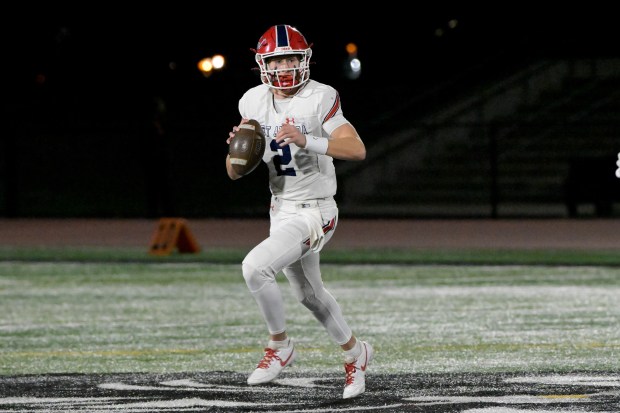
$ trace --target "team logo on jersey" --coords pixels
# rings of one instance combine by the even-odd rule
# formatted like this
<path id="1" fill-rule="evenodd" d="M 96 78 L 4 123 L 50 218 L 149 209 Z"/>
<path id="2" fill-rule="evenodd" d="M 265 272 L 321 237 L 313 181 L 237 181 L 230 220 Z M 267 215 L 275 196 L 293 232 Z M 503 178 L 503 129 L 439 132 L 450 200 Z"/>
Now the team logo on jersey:
<path id="1" fill-rule="evenodd" d="M 299 124 L 295 124 L 294 122 L 294 118 L 286 118 L 286 119 L 283 124 L 290 124 L 296 127 L 302 134 L 307 135 L 310 133 L 306 127 L 305 123 Z M 271 137 L 275 138 L 277 134 L 280 130 L 282 126 L 275 126 L 274 131 L 271 135 Z M 270 126 L 264 129 L 266 133 L 267 132 L 271 130 Z M 265 136 L 269 136 L 269 132 L 265 134 Z"/>

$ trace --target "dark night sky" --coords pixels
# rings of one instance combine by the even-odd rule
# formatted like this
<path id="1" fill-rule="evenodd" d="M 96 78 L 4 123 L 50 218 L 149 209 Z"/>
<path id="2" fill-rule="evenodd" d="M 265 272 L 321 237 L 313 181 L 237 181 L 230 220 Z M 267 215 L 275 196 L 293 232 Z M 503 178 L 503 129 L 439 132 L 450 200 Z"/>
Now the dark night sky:
<path id="1" fill-rule="evenodd" d="M 508 5 L 480 10 L 440 5 L 432 7 L 411 6 L 412 11 L 406 12 L 399 8 L 384 7 L 376 10 L 354 10 L 362 16 L 350 16 L 344 12 L 327 11 L 319 7 L 297 12 L 259 13 L 237 10 L 228 13 L 224 10 L 210 11 L 207 5 L 195 11 L 181 8 L 146 10 L 143 15 L 133 11 L 91 7 L 89 12 L 67 14 L 55 9 L 31 14 L 18 14 L 4 37 L 24 61 L 17 62 L 33 69 L 64 65 L 87 65 L 94 73 L 107 72 L 115 77 L 125 70 L 132 71 L 136 69 L 146 74 L 159 69 L 158 64 L 175 60 L 181 65 L 192 65 L 199 56 L 220 51 L 230 59 L 230 70 L 241 70 L 254 63 L 249 50 L 268 27 L 274 24 L 287 23 L 298 27 L 315 47 L 315 60 L 324 65 L 332 65 L 331 59 L 343 53 L 345 42 L 352 41 L 358 43 L 361 55 L 374 59 L 397 58 L 415 65 L 425 65 L 415 60 L 417 56 L 438 56 L 450 52 L 464 55 L 481 56 L 503 51 L 529 52 L 545 54 L 576 53 L 609 46 L 618 39 L 612 14 L 591 5 L 588 10 L 562 8 L 559 12 L 532 10 L 519 3 L 518 7 Z M 435 28 L 445 28 L 449 19 L 458 19 L 459 25 L 440 39 L 434 36 Z"/>
<path id="2" fill-rule="evenodd" d="M 409 6 L 407 10 L 382 2 L 382 8 L 362 8 L 348 13 L 329 10 L 317 3 L 302 10 L 270 12 L 266 10 L 249 11 L 240 6 L 218 5 L 218 10 L 210 10 L 208 5 L 184 7 L 180 4 L 149 10 L 128 9 L 104 4 L 91 4 L 84 10 L 51 6 L 46 10 L 34 7 L 27 12 L 17 12 L 3 28 L 9 74 L 5 79 L 11 92 L 9 101 L 29 105 L 32 99 L 44 98 L 63 105 L 92 106 L 96 111 L 113 104 L 131 111 L 136 100 L 155 94 L 164 94 L 188 113 L 194 108 L 199 112 L 204 111 L 206 102 L 215 103 L 220 110 L 227 105 L 233 113 L 242 91 L 259 82 L 251 70 L 256 64 L 250 50 L 264 31 L 273 24 L 287 23 L 298 27 L 313 46 L 313 78 L 343 89 L 355 87 L 370 90 L 387 86 L 410 88 L 413 94 L 420 85 L 428 85 L 453 75 L 463 68 L 493 56 L 581 56 L 617 53 L 617 38 L 613 14 L 590 3 L 587 10 L 577 8 L 541 11 L 523 4 L 478 8 L 455 7 L 444 2 L 431 7 Z M 344 45 L 350 41 L 356 42 L 363 65 L 362 77 L 353 83 L 342 76 L 341 66 L 346 56 Z M 227 59 L 227 69 L 206 79 L 195 68 L 199 58 L 221 52 Z M 449 19 L 458 19 L 458 26 L 452 30 L 446 29 Z M 434 36 L 437 28 L 446 30 L 442 37 Z"/>

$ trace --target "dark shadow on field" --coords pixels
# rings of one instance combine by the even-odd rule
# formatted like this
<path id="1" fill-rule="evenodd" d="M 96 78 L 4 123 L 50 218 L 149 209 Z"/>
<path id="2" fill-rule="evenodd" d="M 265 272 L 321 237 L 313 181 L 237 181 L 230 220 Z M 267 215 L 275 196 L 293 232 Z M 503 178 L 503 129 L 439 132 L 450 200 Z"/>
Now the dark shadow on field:
<path id="1" fill-rule="evenodd" d="M 366 411 L 397 412 L 463 412 L 473 409 L 483 409 L 490 412 L 494 408 L 540 411 L 609 411 L 620 404 L 620 377 L 617 372 L 517 373 L 484 373 L 384 374 L 368 372 L 366 392 L 357 398 L 346 400 L 340 399 L 345 377 L 338 374 L 315 375 L 285 372 L 276 382 L 261 386 L 247 386 L 245 374 L 221 371 L 162 374 L 140 373 L 98 374 L 62 374 L 7 376 L 0 377 L 0 409 L 7 412 L 58 411 L 117 411 L 166 412 L 189 411 L 230 412 L 246 411 L 261 412 Z"/>

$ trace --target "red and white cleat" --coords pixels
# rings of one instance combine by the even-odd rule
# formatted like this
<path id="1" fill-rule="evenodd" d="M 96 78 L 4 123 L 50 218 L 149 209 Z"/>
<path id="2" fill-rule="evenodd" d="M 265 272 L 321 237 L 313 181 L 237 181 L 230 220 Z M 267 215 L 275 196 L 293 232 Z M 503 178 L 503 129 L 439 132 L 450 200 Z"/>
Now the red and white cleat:
<path id="1" fill-rule="evenodd" d="M 365 390 L 365 376 L 366 370 L 373 357 L 374 352 L 372 346 L 365 342 L 362 342 L 362 353 L 356 360 L 345 360 L 346 381 L 343 396 L 344 399 L 352 398 L 362 394 Z"/>
<path id="2" fill-rule="evenodd" d="M 296 357 L 296 352 L 293 344 L 291 340 L 290 347 L 278 349 L 265 348 L 265 354 L 261 361 L 258 364 L 254 372 L 249 376 L 247 381 L 248 385 L 254 385 L 267 383 L 277 378 L 283 369 L 293 363 Z"/>

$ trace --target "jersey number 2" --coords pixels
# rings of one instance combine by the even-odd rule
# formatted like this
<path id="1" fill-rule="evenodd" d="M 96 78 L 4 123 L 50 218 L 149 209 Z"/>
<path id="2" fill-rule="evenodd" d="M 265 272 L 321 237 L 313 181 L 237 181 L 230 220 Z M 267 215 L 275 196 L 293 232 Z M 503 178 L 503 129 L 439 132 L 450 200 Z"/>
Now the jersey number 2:
<path id="1" fill-rule="evenodd" d="M 274 152 L 279 153 L 280 150 L 283 155 L 275 155 L 273 158 L 273 162 L 278 176 L 284 175 L 289 176 L 294 176 L 296 175 L 295 171 L 293 167 L 286 167 L 291 163 L 292 159 L 291 151 L 289 146 L 280 147 L 278 143 L 274 140 L 271 140 L 270 145 L 270 149 Z"/>

